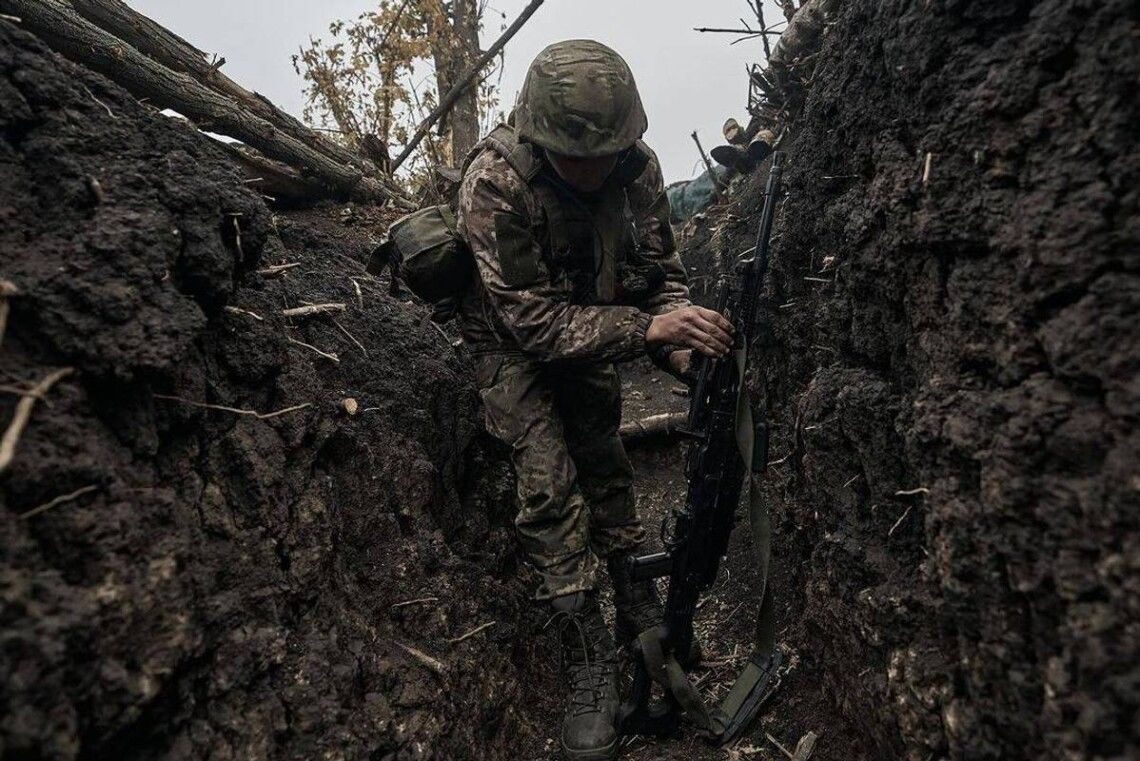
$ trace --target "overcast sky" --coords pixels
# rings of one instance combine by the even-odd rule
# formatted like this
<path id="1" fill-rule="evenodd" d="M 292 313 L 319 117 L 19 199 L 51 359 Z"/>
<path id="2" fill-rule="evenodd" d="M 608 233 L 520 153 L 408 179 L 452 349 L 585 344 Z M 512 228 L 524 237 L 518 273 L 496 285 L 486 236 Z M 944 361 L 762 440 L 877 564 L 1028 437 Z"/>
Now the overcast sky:
<path id="1" fill-rule="evenodd" d="M 667 182 L 699 175 L 701 162 L 689 134 L 697 128 L 706 150 L 717 143 L 724 120 L 731 115 L 744 122 L 747 85 L 744 66 L 763 57 L 760 41 L 755 38 L 730 46 L 733 36 L 692 32 L 694 26 L 734 27 L 752 14 L 745 0 L 548 0 L 507 46 L 501 100 L 504 108 L 513 102 L 530 61 L 547 43 L 570 38 L 593 38 L 613 47 L 630 61 L 650 120 L 646 140 L 660 155 Z M 129 4 L 206 51 L 226 57 L 225 72 L 243 86 L 261 92 L 285 110 L 299 117 L 303 103 L 303 83 L 291 66 L 291 55 L 312 36 L 326 36 L 330 21 L 352 18 L 373 6 L 371 0 L 127 0 Z M 503 25 L 514 19 L 528 0 L 489 0 L 482 43 L 485 48 L 498 36 Z M 784 19 L 770 0 L 766 3 L 769 25 Z"/>

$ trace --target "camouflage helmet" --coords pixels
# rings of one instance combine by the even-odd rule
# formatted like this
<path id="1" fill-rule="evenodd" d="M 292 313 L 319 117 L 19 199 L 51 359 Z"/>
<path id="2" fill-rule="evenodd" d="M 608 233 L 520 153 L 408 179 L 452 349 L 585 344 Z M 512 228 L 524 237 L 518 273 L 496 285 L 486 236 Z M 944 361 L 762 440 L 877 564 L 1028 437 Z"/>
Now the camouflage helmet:
<path id="1" fill-rule="evenodd" d="M 569 40 L 550 45 L 538 54 L 530 66 L 515 107 L 514 121 L 521 139 L 560 154 L 575 157 L 598 157 L 616 154 L 630 147 L 647 129 L 647 120 L 632 72 L 623 58 L 610 48 L 592 40 Z"/>

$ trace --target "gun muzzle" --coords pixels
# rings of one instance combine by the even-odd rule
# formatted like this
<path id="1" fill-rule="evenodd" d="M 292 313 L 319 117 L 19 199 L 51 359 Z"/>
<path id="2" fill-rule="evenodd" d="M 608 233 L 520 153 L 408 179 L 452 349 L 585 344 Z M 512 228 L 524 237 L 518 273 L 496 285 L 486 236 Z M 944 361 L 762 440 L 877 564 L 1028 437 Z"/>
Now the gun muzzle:
<path id="1" fill-rule="evenodd" d="M 639 581 L 664 577 L 671 574 L 673 565 L 672 557 L 666 551 L 643 556 L 631 557 L 627 560 L 628 568 L 632 580 Z"/>

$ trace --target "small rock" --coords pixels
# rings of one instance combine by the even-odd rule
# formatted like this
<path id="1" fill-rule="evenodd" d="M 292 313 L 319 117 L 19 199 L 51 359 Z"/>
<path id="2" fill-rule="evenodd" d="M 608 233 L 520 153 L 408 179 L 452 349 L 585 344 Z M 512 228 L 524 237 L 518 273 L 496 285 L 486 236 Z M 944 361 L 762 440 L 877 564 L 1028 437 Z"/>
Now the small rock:
<path id="1" fill-rule="evenodd" d="M 343 410 L 350 416 L 357 414 L 358 408 L 358 402 L 354 398 L 348 397 L 343 399 L 342 399 L 340 404 Z"/>

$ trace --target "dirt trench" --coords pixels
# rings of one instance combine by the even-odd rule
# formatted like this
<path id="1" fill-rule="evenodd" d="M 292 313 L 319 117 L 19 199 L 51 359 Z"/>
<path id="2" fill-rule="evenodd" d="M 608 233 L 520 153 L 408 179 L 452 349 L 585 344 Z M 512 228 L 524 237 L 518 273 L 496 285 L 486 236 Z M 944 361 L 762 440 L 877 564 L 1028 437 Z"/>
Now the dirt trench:
<path id="1" fill-rule="evenodd" d="M 18 287 L 2 344 L 0 418 L 11 421 L 20 389 L 60 367 L 75 368 L 37 403 L 10 468 L 0 478 L 0 672 L 0 756 L 7 758 L 415 758 L 510 757 L 534 732 L 520 708 L 543 683 L 522 678 L 542 621 L 527 601 L 510 528 L 511 483 L 503 455 L 482 433 L 469 365 L 427 319 L 426 310 L 389 295 L 387 284 L 363 274 L 361 260 L 388 218 L 373 210 L 342 206 L 273 215 L 208 137 L 139 103 L 99 76 L 61 60 L 10 22 L 0 23 L 0 275 Z M 345 304 L 344 311 L 287 319 L 283 309 L 331 302 Z M 257 271 L 278 264 L 297 264 L 269 278 Z M 345 398 L 356 399 L 356 415 L 344 411 Z"/>
<path id="2" fill-rule="evenodd" d="M 481 433 L 468 364 L 418 308 L 362 273 L 361 259 L 387 217 L 369 208 L 337 207 L 273 214 L 206 137 L 140 104 L 102 78 L 50 55 L 35 39 L 0 20 L 0 276 L 20 287 L 0 350 L 2 385 L 19 388 L 58 367 L 76 368 L 38 403 L 11 468 L 0 476 L 3 542 L 0 552 L 0 756 L 16 758 L 547 758 L 560 709 L 556 681 L 538 665 L 552 656 L 510 533 L 511 479 L 501 451 Z M 1134 2 L 843 2 L 817 57 L 805 104 L 786 134 L 789 197 L 779 213 L 765 336 L 752 386 L 776 424 L 767 494 L 776 523 L 774 584 L 792 669 L 760 725 L 729 754 L 687 737 L 666 743 L 631 742 L 626 758 L 780 758 L 765 731 L 789 747 L 808 729 L 822 735 L 815 759 L 1125 759 L 1139 754 L 1137 481 L 1138 309 L 1137 7 Z M 741 530 L 697 624 L 715 665 L 701 671 L 707 696 L 720 696 L 750 638 L 753 595 L 748 533 Z M 751 245 L 764 171 L 690 230 L 685 253 L 700 295 L 717 269 Z M 681 496 L 679 448 L 649 447 L 635 453 L 642 508 L 651 525 Z M 684 406 L 642 366 L 625 369 L 631 411 Z M 280 311 L 306 303 L 345 303 L 344 312 L 288 319 Z M 257 271 L 283 262 L 300 265 L 269 279 Z M 4 392 L 0 414 L 10 420 L 19 397 Z"/>
<path id="3" fill-rule="evenodd" d="M 779 213 L 767 311 L 772 328 L 756 347 L 763 356 L 752 384 L 776 423 L 767 492 L 775 517 L 786 640 L 807 666 L 772 715 L 823 734 L 818 759 L 1126 759 L 1140 755 L 1140 583 L 1138 433 L 1140 406 L 1140 156 L 1135 145 L 1140 68 L 1140 6 L 1127 2 L 843 2 L 816 58 L 805 105 L 785 137 L 788 197 Z M 716 271 L 751 245 L 765 171 L 758 172 L 732 203 L 711 212 L 689 229 L 688 262 L 698 272 Z M 796 712 L 795 699 L 817 699 L 809 713 Z"/>

